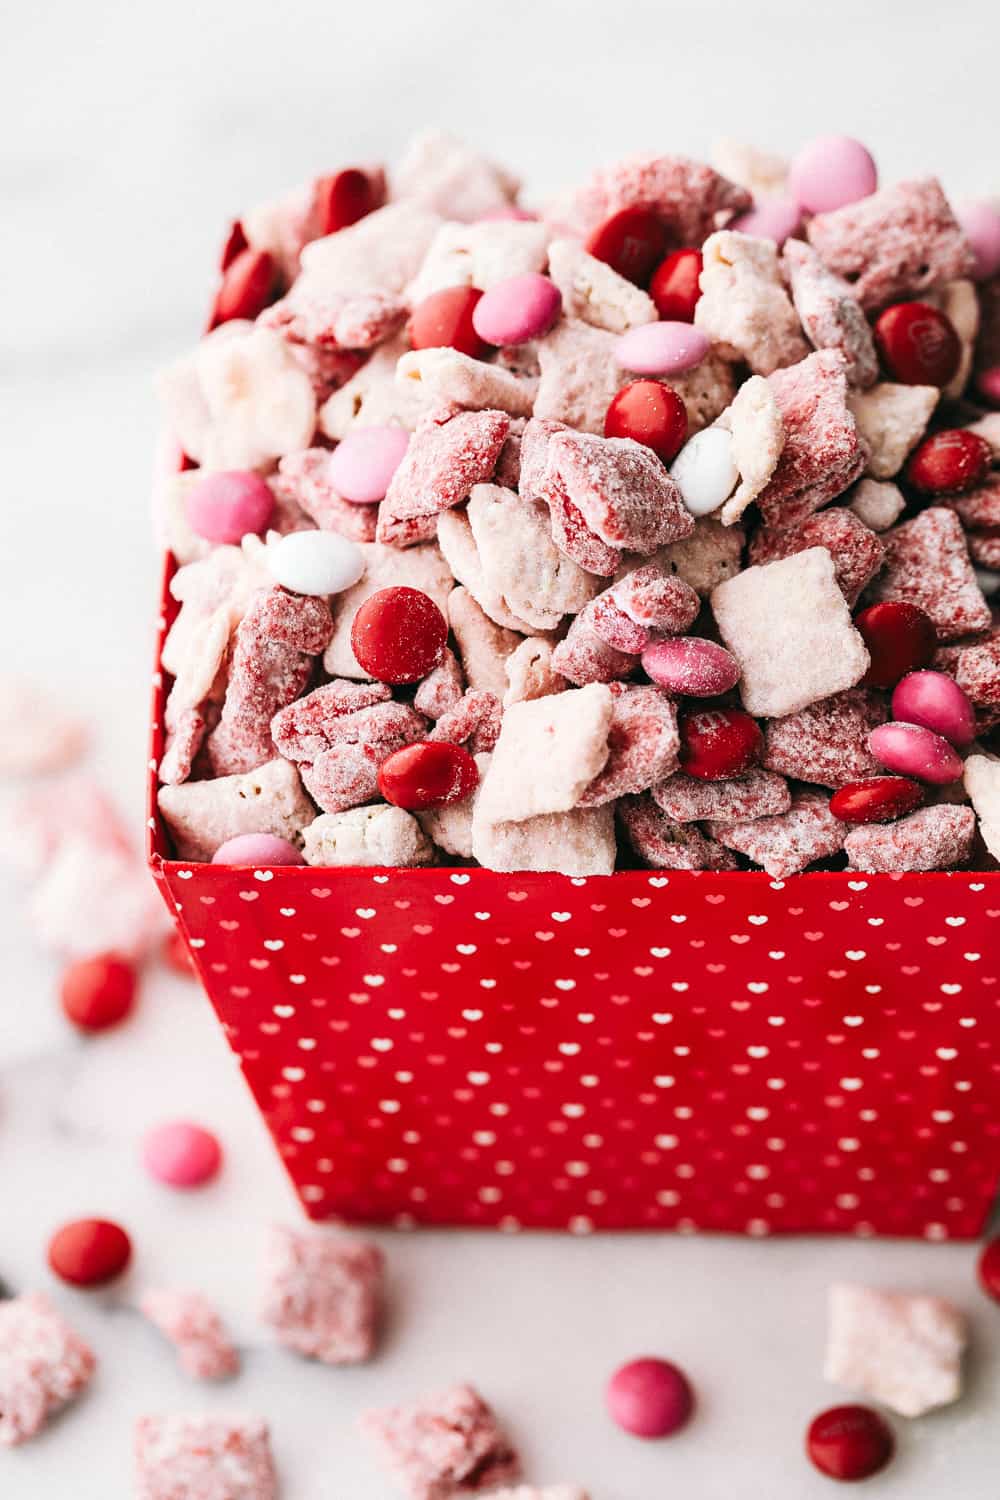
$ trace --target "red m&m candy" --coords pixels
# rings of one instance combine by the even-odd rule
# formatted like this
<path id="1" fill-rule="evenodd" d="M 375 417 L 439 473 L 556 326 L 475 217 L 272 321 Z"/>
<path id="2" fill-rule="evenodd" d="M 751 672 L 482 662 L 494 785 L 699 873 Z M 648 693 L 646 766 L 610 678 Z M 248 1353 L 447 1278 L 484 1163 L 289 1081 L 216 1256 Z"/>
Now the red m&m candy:
<path id="1" fill-rule="evenodd" d="M 739 775 L 758 759 L 763 745 L 763 735 L 757 722 L 743 710 L 733 708 L 688 711 L 680 716 L 679 729 L 681 742 L 680 761 L 682 769 L 689 775 L 706 780 L 719 780 Z"/>
<path id="2" fill-rule="evenodd" d="M 687 433 L 687 416 L 684 403 L 673 389 L 656 380 L 638 380 L 624 387 L 615 394 L 607 410 L 604 430 L 607 437 L 630 438 L 652 449 L 664 463 L 670 463 L 683 446 Z"/>
<path id="3" fill-rule="evenodd" d="M 992 448 L 980 435 L 964 429 L 947 429 L 936 433 L 921 442 L 910 457 L 905 470 L 905 478 L 923 494 L 934 495 L 960 492 L 981 483 L 989 472 L 992 462 Z"/>
<path id="4" fill-rule="evenodd" d="M 137 985 L 137 977 L 134 965 L 112 953 L 99 956 L 74 962 L 63 973 L 60 983 L 60 1001 L 66 1017 L 81 1030 L 96 1033 L 119 1024 L 133 1009 Z"/>
<path id="5" fill-rule="evenodd" d="M 870 654 L 871 664 L 861 684 L 866 687 L 891 688 L 906 674 L 927 666 L 937 647 L 936 631 L 930 617 L 915 605 L 902 601 L 884 601 L 862 610 L 854 619 L 855 627 L 861 635 Z"/>
<path id="6" fill-rule="evenodd" d="M 100 1285 L 115 1278 L 123 1272 L 131 1258 L 131 1243 L 126 1232 L 114 1222 L 101 1219 L 82 1219 L 66 1224 L 53 1235 L 48 1248 L 48 1261 L 52 1271 L 64 1281 L 82 1287 Z"/>
<path id="7" fill-rule="evenodd" d="M 685 1425 L 694 1410 L 694 1396 L 687 1378 L 677 1366 L 660 1358 L 644 1357 L 621 1366 L 610 1379 L 606 1392 L 607 1408 L 616 1424 L 631 1434 L 645 1438 L 657 1438 L 671 1435 Z"/>
<path id="8" fill-rule="evenodd" d="M 447 639 L 448 627 L 440 610 L 431 598 L 421 591 L 407 587 L 394 587 L 378 591 L 362 604 L 354 618 L 351 634 L 352 648 L 359 663 L 375 680 L 394 685 L 416 682 L 426 676 L 441 660 Z"/>
<path id="9" fill-rule="evenodd" d="M 473 358 L 483 358 L 490 348 L 480 337 L 473 324 L 473 312 L 482 295 L 481 291 L 473 287 L 456 286 L 442 289 L 430 294 L 414 308 L 409 321 L 408 330 L 411 347 L 415 350 L 440 347 L 450 347 Z"/>
<path id="10" fill-rule="evenodd" d="M 666 228 L 660 217 L 652 210 L 639 207 L 630 207 L 617 212 L 593 230 L 585 243 L 585 249 L 597 259 L 607 264 L 622 276 L 638 285 L 645 285 L 654 269 L 665 253 L 667 238 Z"/>
<path id="11" fill-rule="evenodd" d="M 924 792 L 916 782 L 906 777 L 870 777 L 850 783 L 838 789 L 832 796 L 829 804 L 831 813 L 841 821 L 853 824 L 865 824 L 891 821 L 919 807 L 924 799 Z"/>
<path id="12" fill-rule="evenodd" d="M 426 741 L 408 745 L 388 756 L 379 769 L 378 780 L 379 789 L 387 801 L 399 807 L 414 811 L 439 807 L 463 800 L 473 792 L 479 781 L 479 775 L 475 760 L 464 747 L 447 742 Z"/>
<path id="13" fill-rule="evenodd" d="M 240 253 L 248 248 L 248 242 L 242 224 L 239 220 L 234 220 L 231 225 L 221 253 L 219 267 L 220 271 L 224 273 Z"/>
<path id="14" fill-rule="evenodd" d="M 381 205 L 381 196 L 369 174 L 358 168 L 347 168 L 319 179 L 314 190 L 314 201 L 319 236 L 325 236 L 350 226 Z"/>
<path id="15" fill-rule="evenodd" d="M 1000 1302 L 1000 1235 L 986 1243 L 980 1255 L 977 1267 L 978 1280 L 985 1293 L 995 1301 Z"/>
<path id="16" fill-rule="evenodd" d="M 179 931 L 175 929 L 163 939 L 160 949 L 160 956 L 164 964 L 174 972 L 188 978 L 193 978 L 196 973 L 186 942 Z"/>
<path id="17" fill-rule="evenodd" d="M 814 1419 L 807 1432 L 806 1451 L 814 1466 L 830 1478 L 848 1481 L 862 1480 L 876 1473 L 887 1465 L 893 1455 L 895 1445 L 892 1431 L 880 1415 L 870 1408 L 860 1405 L 845 1405 L 828 1409 Z"/>
<path id="18" fill-rule="evenodd" d="M 210 324 L 212 328 L 233 319 L 255 319 L 271 301 L 277 285 L 277 271 L 273 258 L 269 253 L 248 247 L 240 252 L 230 261 L 223 274 L 222 282 L 217 294 Z"/>
<path id="19" fill-rule="evenodd" d="M 661 319 L 674 321 L 693 322 L 697 303 L 700 297 L 700 275 L 703 268 L 703 257 L 701 251 L 694 249 L 684 249 L 671 252 L 658 266 L 651 279 L 649 291 Z"/>
<path id="20" fill-rule="evenodd" d="M 902 383 L 945 386 L 954 378 L 961 360 L 961 343 L 954 327 L 945 314 L 929 304 L 918 302 L 906 302 L 891 306 L 880 314 L 874 326 L 874 338 L 884 365 L 892 378 Z"/>

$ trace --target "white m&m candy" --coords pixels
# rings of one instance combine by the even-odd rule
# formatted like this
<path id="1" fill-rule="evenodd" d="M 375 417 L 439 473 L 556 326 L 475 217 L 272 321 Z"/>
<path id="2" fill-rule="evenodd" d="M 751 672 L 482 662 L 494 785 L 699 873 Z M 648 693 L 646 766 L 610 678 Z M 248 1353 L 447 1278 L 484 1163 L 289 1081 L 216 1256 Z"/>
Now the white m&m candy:
<path id="1" fill-rule="evenodd" d="M 684 445 L 670 469 L 671 476 L 680 491 L 683 502 L 689 513 L 697 517 L 708 515 L 718 509 L 731 494 L 739 478 L 739 473 L 734 459 L 731 433 L 720 427 L 709 427 L 697 433 Z"/>
<path id="2" fill-rule="evenodd" d="M 366 565 L 364 554 L 357 544 L 333 532 L 315 530 L 290 533 L 269 544 L 266 555 L 268 569 L 277 583 L 292 592 L 307 595 L 326 596 L 339 593 L 353 586 L 364 574 Z"/>

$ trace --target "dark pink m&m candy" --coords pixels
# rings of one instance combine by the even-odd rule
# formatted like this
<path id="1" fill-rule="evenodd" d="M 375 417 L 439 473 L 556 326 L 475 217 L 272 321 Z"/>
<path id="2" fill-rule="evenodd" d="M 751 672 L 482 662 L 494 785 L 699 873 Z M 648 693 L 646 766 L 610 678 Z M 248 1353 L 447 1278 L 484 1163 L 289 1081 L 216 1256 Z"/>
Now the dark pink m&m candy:
<path id="1" fill-rule="evenodd" d="M 806 1436 L 806 1451 L 814 1466 L 830 1478 L 847 1481 L 858 1481 L 869 1477 L 884 1468 L 893 1456 L 895 1444 L 892 1430 L 880 1415 L 868 1406 L 850 1404 L 831 1408 L 817 1415 L 811 1423 Z"/>
<path id="2" fill-rule="evenodd" d="M 670 1362 L 654 1357 L 644 1357 L 626 1363 L 613 1374 L 606 1389 L 606 1400 L 609 1413 L 616 1424 L 631 1434 L 648 1439 L 670 1436 L 684 1426 L 691 1416 L 694 1406 L 693 1390 L 683 1372 Z"/>

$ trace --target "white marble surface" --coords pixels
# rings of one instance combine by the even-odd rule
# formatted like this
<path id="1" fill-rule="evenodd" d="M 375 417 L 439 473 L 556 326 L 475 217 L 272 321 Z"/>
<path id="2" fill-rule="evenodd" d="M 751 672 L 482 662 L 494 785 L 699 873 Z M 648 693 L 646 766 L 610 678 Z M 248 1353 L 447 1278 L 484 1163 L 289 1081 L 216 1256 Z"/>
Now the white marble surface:
<path id="1" fill-rule="evenodd" d="M 746 4 L 541 3 L 338 6 L 320 2 L 199 4 L 52 0 L 5 18 L 0 73 L 4 229 L 1 237 L 4 566 L 0 618 L 6 661 L 42 677 L 99 721 L 96 763 L 139 824 L 155 561 L 148 542 L 147 485 L 155 427 L 149 372 L 195 332 L 223 220 L 243 204 L 340 160 L 391 152 L 415 126 L 435 120 L 501 150 L 543 189 L 596 158 L 656 143 L 698 151 L 723 130 L 772 146 L 825 129 L 848 128 L 876 144 L 887 176 L 938 170 L 955 193 L 1000 188 L 983 143 L 996 134 L 995 58 L 1000 27 L 978 0 L 898 5 L 849 0 L 835 11 L 777 0 Z M 2 1500 L 104 1500 L 129 1494 L 131 1422 L 140 1410 L 244 1408 L 270 1417 L 287 1500 L 392 1494 L 351 1429 L 357 1410 L 465 1376 L 476 1380 L 511 1424 L 533 1479 L 584 1481 L 598 1500 L 646 1500 L 653 1494 L 806 1500 L 831 1492 L 800 1456 L 805 1421 L 839 1394 L 820 1380 L 824 1288 L 835 1275 L 951 1294 L 974 1319 L 969 1394 L 957 1409 L 911 1425 L 897 1420 L 901 1454 L 872 1495 L 993 1500 L 1000 1379 L 1000 1315 L 973 1286 L 974 1247 L 803 1241 L 382 1235 L 392 1268 L 392 1313 L 384 1352 L 370 1368 L 342 1373 L 305 1365 L 271 1346 L 253 1319 L 253 1249 L 265 1222 L 298 1212 L 207 1008 L 189 984 L 150 971 L 134 1025 L 86 1044 L 67 1032 L 53 1005 L 54 961 L 32 948 L 21 918 L 22 894 L 9 879 L 0 888 L 0 929 L 5 977 L 0 1004 L 0 1277 L 13 1288 L 51 1285 L 42 1254 L 49 1231 L 69 1215 L 98 1212 L 121 1218 L 134 1233 L 138 1258 L 128 1282 L 104 1296 L 54 1294 L 99 1350 L 101 1371 L 90 1395 L 38 1442 L 0 1460 Z M 229 1389 L 193 1389 L 175 1371 L 170 1354 L 131 1308 L 138 1290 L 150 1281 L 197 1285 L 218 1296 L 246 1348 L 245 1374 Z M 617 1360 L 642 1351 L 663 1352 L 688 1368 L 703 1400 L 696 1423 L 672 1444 L 642 1445 L 615 1432 L 601 1414 L 601 1382 Z M 180 1198 L 149 1183 L 136 1164 L 137 1142 L 147 1124 L 181 1114 L 217 1127 L 228 1149 L 224 1179 L 204 1193 Z"/>

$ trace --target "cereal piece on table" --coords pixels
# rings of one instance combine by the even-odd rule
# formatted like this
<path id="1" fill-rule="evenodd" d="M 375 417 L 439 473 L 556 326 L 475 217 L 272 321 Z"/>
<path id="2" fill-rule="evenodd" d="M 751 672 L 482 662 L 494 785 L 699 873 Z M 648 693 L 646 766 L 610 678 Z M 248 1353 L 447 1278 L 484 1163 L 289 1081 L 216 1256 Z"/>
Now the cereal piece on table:
<path id="1" fill-rule="evenodd" d="M 544 631 L 557 628 L 566 614 L 576 614 L 598 593 L 600 582 L 557 548 L 552 539 L 549 513 L 543 502 L 526 499 L 498 485 L 475 485 L 468 503 L 467 513 L 485 583 L 491 594 L 501 597 L 511 613 L 534 629 Z"/>
<path id="2" fill-rule="evenodd" d="M 330 451 L 322 448 L 311 448 L 284 457 L 279 461 L 278 474 L 272 484 L 287 496 L 293 497 L 305 513 L 320 529 L 335 532 L 357 543 L 374 541 L 377 521 L 377 506 L 350 503 L 339 495 L 329 478 Z"/>
<path id="3" fill-rule="evenodd" d="M 964 784 L 979 822 L 979 831 L 986 846 L 993 858 L 1000 859 L 1000 760 L 974 753 L 965 761 Z"/>
<path id="4" fill-rule="evenodd" d="M 473 825 L 474 809 L 478 791 L 478 786 L 471 795 L 460 801 L 445 804 L 437 808 L 418 811 L 415 815 L 424 832 L 434 845 L 445 853 L 463 859 L 471 859 L 473 855 Z M 481 784 L 489 765 L 491 756 L 484 753 L 474 755 Z"/>
<path id="5" fill-rule="evenodd" d="M 865 472 L 875 479 L 890 479 L 900 471 L 908 455 L 922 436 L 941 394 L 937 387 L 880 382 L 865 392 L 852 392 L 847 401 L 868 451 Z"/>
<path id="6" fill-rule="evenodd" d="M 78 1396 L 90 1382 L 97 1361 L 88 1345 L 59 1314 L 44 1293 L 30 1293 L 0 1301 L 0 1447 L 13 1447 L 35 1436 L 54 1413 Z"/>
<path id="7" fill-rule="evenodd" d="M 697 518 L 691 534 L 658 550 L 650 560 L 691 585 L 701 597 L 708 596 L 714 588 L 740 571 L 745 533 L 741 527 L 723 523 L 713 516 Z"/>
<path id="8" fill-rule="evenodd" d="M 140 864 L 131 853 L 109 844 L 96 847 L 87 836 L 78 833 L 62 838 L 32 890 L 27 915 L 35 939 L 59 953 L 72 957 L 89 957 L 101 952 L 114 952 L 123 957 L 141 957 L 162 937 L 164 926 L 163 913 L 157 910 L 156 896 Z M 163 793 L 182 793 L 187 787 L 162 788 Z"/>
<path id="9" fill-rule="evenodd" d="M 140 1416 L 136 1425 L 135 1450 L 136 1471 L 135 1500 L 230 1500 L 278 1500 L 278 1485 L 267 1424 L 260 1418 L 233 1416 Z"/>
<path id="10" fill-rule="evenodd" d="M 144 1293 L 140 1305 L 141 1311 L 175 1347 L 181 1369 L 193 1379 L 212 1381 L 228 1378 L 236 1374 L 240 1363 L 238 1353 L 227 1334 L 219 1314 L 206 1297 L 199 1293 L 164 1289 L 155 1289 Z"/>
<path id="11" fill-rule="evenodd" d="M 868 873 L 890 873 L 947 869 L 966 864 L 971 854 L 976 823 L 972 808 L 942 804 L 924 808 L 891 824 L 872 824 L 851 829 L 844 841 L 851 868 Z"/>
<path id="12" fill-rule="evenodd" d="M 90 774 L 80 772 L 31 784 L 5 805 L 4 815 L 0 822 L 0 855 L 22 875 L 37 876 L 66 842 L 75 838 L 95 849 L 108 848 L 126 857 L 132 853 L 129 832 L 103 788 Z"/>
<path id="13" fill-rule="evenodd" d="M 796 525 L 775 531 L 765 528 L 757 533 L 749 548 L 749 561 L 753 564 L 762 564 L 790 556 L 807 548 L 819 546 L 826 548 L 832 558 L 838 583 L 849 605 L 853 606 L 860 594 L 882 566 L 885 554 L 883 542 L 850 510 L 840 505 L 821 512 Z"/>
<path id="14" fill-rule="evenodd" d="M 352 807 L 342 811 L 321 814 L 303 828 L 303 851 L 307 864 L 322 866 L 368 866 L 408 868 L 431 863 L 433 852 L 414 817 L 403 809 L 383 804 Z M 377 782 L 371 795 L 378 795 Z"/>
<path id="15" fill-rule="evenodd" d="M 0 776 L 36 775 L 65 769 L 82 755 L 90 737 L 83 721 L 48 697 L 32 682 L 4 674 L 0 680 Z"/>
<path id="16" fill-rule="evenodd" d="M 776 527 L 791 524 L 822 508 L 851 485 L 864 469 L 866 453 L 848 403 L 844 359 L 838 350 L 824 350 L 812 354 L 798 364 L 775 372 L 769 381 L 784 423 L 785 441 L 771 478 L 756 498 L 766 524 Z"/>
<path id="17" fill-rule="evenodd" d="M 878 533 L 886 531 L 896 523 L 905 508 L 905 500 L 897 485 L 887 482 L 881 482 L 871 478 L 862 478 L 852 489 L 847 498 L 852 512 L 870 529 Z"/>
<path id="18" fill-rule="evenodd" d="M 740 692 L 747 712 L 764 717 L 782 717 L 857 684 L 867 671 L 870 660 L 862 638 L 853 625 L 844 597 L 837 583 L 833 562 L 825 548 L 814 547 L 779 561 L 747 570 L 715 588 L 710 600 L 723 641 L 741 666 Z"/>
<path id="19" fill-rule="evenodd" d="M 539 1487 L 528 1485 L 522 1485 L 511 1488 L 506 1488 L 493 1492 L 492 1500 L 590 1500 L 588 1493 L 580 1487 L 572 1484 L 557 1484 Z"/>
<path id="20" fill-rule="evenodd" d="M 294 359 L 285 340 L 275 331 L 238 321 L 227 322 L 204 337 L 193 353 L 176 361 L 160 374 L 158 386 L 171 432 L 186 453 L 205 469 L 268 469 L 279 456 L 308 447 L 316 423 L 316 404 L 310 379 Z"/>
<path id="21" fill-rule="evenodd" d="M 492 589 L 487 581 L 466 507 L 443 512 L 437 522 L 438 542 L 455 578 L 496 626 L 510 632 L 531 633 L 534 627 L 514 613 L 503 596 Z"/>
<path id="22" fill-rule="evenodd" d="M 393 1471 L 411 1500 L 449 1500 L 452 1496 L 492 1489 L 498 1485 L 514 1483 L 520 1478 L 520 1460 L 490 1407 L 471 1385 L 459 1384 L 416 1403 L 363 1413 L 360 1424 L 361 1430 L 376 1446 L 387 1466 Z"/>
<path id="23" fill-rule="evenodd" d="M 442 130 L 428 130 L 417 135 L 410 142 L 391 179 L 393 197 L 425 206 L 453 220 L 473 221 L 509 207 L 515 200 L 520 183 L 510 172 L 487 159 L 461 140 Z"/>
<path id="24" fill-rule="evenodd" d="M 188 779 L 209 728 L 208 720 L 199 709 L 189 708 L 177 715 L 176 722 L 168 732 L 164 752 L 158 768 L 158 778 L 162 784 L 179 785 Z"/>
<path id="25" fill-rule="evenodd" d="M 494 749 L 500 731 L 502 708 L 500 700 L 492 692 L 469 688 L 457 704 L 439 719 L 427 736 L 429 742 L 443 741 L 456 744 L 468 744 L 473 754 L 488 753 Z"/>
<path id="26" fill-rule="evenodd" d="M 458 586 L 449 596 L 447 610 L 448 621 L 456 642 L 465 679 L 470 688 L 488 691 L 502 698 L 506 685 L 505 665 L 512 652 L 522 643 L 522 636 L 497 624 L 488 616 L 466 588 Z"/>
<path id="27" fill-rule="evenodd" d="M 722 353 L 746 362 L 754 372 L 765 376 L 784 366 L 793 365 L 805 358 L 809 350 L 782 279 L 777 250 L 772 241 L 723 229 L 709 236 L 703 247 L 704 266 L 700 278 L 701 295 L 695 308 L 695 326 L 705 332 Z"/>
<path id="28" fill-rule="evenodd" d="M 466 499 L 474 485 L 491 479 L 510 425 L 510 417 L 502 411 L 462 411 L 450 405 L 433 408 L 420 419 L 404 458 L 395 471 L 379 513 L 378 539 L 399 546 L 409 546 L 413 524 L 428 521 Z"/>
<path id="29" fill-rule="evenodd" d="M 315 811 L 303 791 L 297 768 L 280 757 L 243 775 L 235 775 L 161 788 L 157 804 L 175 845 L 176 857 L 181 860 L 208 860 L 221 844 L 242 833 L 270 833 L 295 843 L 299 830 L 312 821 Z"/>
<path id="30" fill-rule="evenodd" d="M 561 292 L 564 317 L 616 334 L 655 321 L 658 317 L 655 305 L 649 295 L 617 272 L 612 267 L 590 255 L 577 239 L 561 238 L 553 241 L 548 247 L 549 275 Z"/>
<path id="31" fill-rule="evenodd" d="M 535 393 L 534 383 L 518 378 L 500 365 L 473 358 L 451 347 L 443 346 L 410 351 L 397 361 L 396 382 L 419 385 L 428 402 L 452 404 L 470 411 L 499 410 L 515 417 L 531 416 Z"/>
<path id="32" fill-rule="evenodd" d="M 663 568 L 654 561 L 629 568 L 618 581 L 595 598 L 586 608 L 586 623 L 609 645 L 624 653 L 639 654 L 659 634 L 681 635 L 693 624 L 700 610 L 700 597 L 690 584 Z"/>
<path id="33" fill-rule="evenodd" d="M 952 1303 L 937 1297 L 884 1291 L 848 1283 L 835 1283 L 829 1288 L 827 1344 L 823 1371 L 824 1379 L 875 1400 L 903 1416 L 915 1417 L 957 1400 L 961 1392 L 961 1357 L 967 1342 L 966 1318 Z"/>
<path id="34" fill-rule="evenodd" d="M 582 517 L 586 527 L 609 547 L 648 555 L 660 547 L 690 534 L 694 529 L 694 519 L 684 507 L 679 491 L 663 465 L 647 447 L 628 438 L 604 438 L 581 432 L 555 431 L 548 440 L 541 498 L 546 498 L 554 490 L 560 490 Z"/>
<path id="35" fill-rule="evenodd" d="M 838 853 L 844 846 L 847 827 L 830 814 L 827 797 L 808 793 L 795 795 L 790 811 L 776 816 L 747 821 L 708 821 L 708 833 L 722 844 L 745 855 L 754 863 L 761 866 L 773 879 L 784 879 L 803 870 L 817 861 Z"/>
<path id="36" fill-rule="evenodd" d="M 261 1320 L 272 1329 L 282 1344 L 307 1357 L 332 1365 L 366 1362 L 374 1353 L 385 1257 L 375 1245 L 338 1235 L 273 1225 L 268 1235 L 262 1272 Z M 403 810 L 384 808 L 365 812 L 398 813 Z"/>
<path id="37" fill-rule="evenodd" d="M 413 701 L 415 710 L 433 720 L 439 719 L 458 703 L 464 693 L 464 682 L 461 668 L 453 652 L 446 647 L 439 665 L 418 685 Z"/>
<path id="38" fill-rule="evenodd" d="M 879 365 L 870 326 L 851 286 L 826 268 L 815 250 L 800 240 L 790 238 L 784 245 L 783 265 L 790 284 L 792 300 L 808 339 L 815 349 L 832 348 L 840 350 L 845 357 L 847 381 L 851 386 L 862 388 L 872 385 L 878 378 Z"/>
<path id="39" fill-rule="evenodd" d="M 636 207 L 652 209 L 664 223 L 672 244 L 699 246 L 713 230 L 720 214 L 742 212 L 753 205 L 750 194 L 703 163 L 676 155 L 638 155 L 596 170 L 583 187 L 575 190 L 553 205 L 548 215 L 550 221 L 566 227 L 581 238 L 621 209 Z"/>
<path id="40" fill-rule="evenodd" d="M 914 299 L 933 286 L 967 275 L 972 265 L 972 252 L 937 179 L 929 178 L 898 183 L 834 211 L 814 216 L 807 226 L 808 239 L 829 269 L 847 280 L 865 311 L 909 298 Z"/>
<path id="41" fill-rule="evenodd" d="M 647 793 L 636 797 L 625 797 L 618 803 L 618 814 L 628 840 L 637 855 L 651 868 L 722 871 L 736 869 L 737 861 L 722 845 L 706 837 L 690 822 L 674 821 L 661 810 Z"/>
<path id="42" fill-rule="evenodd" d="M 363 351 L 396 336 L 406 316 L 407 306 L 400 296 L 377 289 L 341 292 L 317 285 L 311 277 L 303 276 L 292 287 L 287 295 L 269 307 L 260 315 L 258 326 L 273 328 L 291 342 L 324 348 Z"/>
<path id="43" fill-rule="evenodd" d="M 767 379 L 754 375 L 744 383 L 730 405 L 718 419 L 718 425 L 731 432 L 733 458 L 741 481 L 720 509 L 719 518 L 724 526 L 731 526 L 766 487 L 774 474 L 785 443 L 785 426 L 774 390 Z"/>
<path id="44" fill-rule="evenodd" d="M 456 286 L 473 286 L 484 292 L 508 278 L 545 271 L 548 231 L 543 224 L 531 221 L 501 220 L 484 220 L 476 223 L 445 222 L 438 229 L 416 276 L 408 290 L 408 300 L 414 306 L 436 291 Z"/>
<path id="45" fill-rule="evenodd" d="M 573 620 L 567 636 L 555 645 L 551 660 L 552 668 L 569 682 L 581 687 L 594 683 L 608 683 L 625 680 L 634 674 L 639 665 L 639 655 L 632 653 L 625 653 L 608 645 L 592 627 L 587 616 L 589 611 L 585 610 Z"/>
<path id="46" fill-rule="evenodd" d="M 756 198 L 783 194 L 787 183 L 789 164 L 785 158 L 730 137 L 723 137 L 716 141 L 711 150 L 712 165 L 727 178 L 745 188 Z"/>
<path id="47" fill-rule="evenodd" d="M 366 572 L 358 583 L 332 599 L 333 633 L 322 663 L 330 677 L 366 680 L 368 675 L 356 660 L 351 644 L 351 630 L 355 614 L 361 605 L 375 593 L 390 587 L 410 587 L 428 595 L 442 611 L 446 610 L 448 597 L 454 586 L 453 575 L 438 546 L 433 542 L 403 550 L 379 543 L 361 544 L 366 564 Z"/>
<path id="48" fill-rule="evenodd" d="M 885 533 L 886 565 L 871 590 L 873 600 L 900 600 L 920 607 L 931 619 L 942 642 L 990 628 L 991 613 L 974 574 L 962 525 L 955 513 L 942 507 L 932 507 Z"/>
<path id="49" fill-rule="evenodd" d="M 500 872 L 531 871 L 558 873 L 569 876 L 610 875 L 614 870 L 617 853 L 612 804 L 591 808 L 576 808 L 566 812 L 540 815 L 522 820 L 492 822 L 480 817 L 474 808 L 472 822 L 472 854 L 481 866 Z"/>
<path id="50" fill-rule="evenodd" d="M 741 821 L 777 815 L 791 810 L 791 796 L 785 778 L 770 770 L 754 767 L 738 777 L 708 781 L 678 772 L 652 788 L 652 796 L 658 807 L 673 821 L 683 823 L 712 819 Z"/>
<path id="51" fill-rule="evenodd" d="M 573 428 L 587 433 L 602 434 L 608 405 L 626 378 L 615 360 L 617 336 L 609 331 L 565 317 L 537 344 L 540 375 L 534 406 L 534 417 L 564 423 Z"/>
<path id="52" fill-rule="evenodd" d="M 506 711 L 488 775 L 481 789 L 476 812 L 487 822 L 509 822 L 572 809 L 608 760 L 608 741 L 614 705 L 613 695 L 605 685 L 593 684 L 586 687 L 514 705 Z M 533 768 L 530 776 L 524 775 L 527 766 Z"/>
<path id="53" fill-rule="evenodd" d="M 659 687 L 642 685 L 621 688 L 614 692 L 612 715 L 608 735 L 608 757 L 605 766 L 580 796 L 577 807 L 591 807 L 606 804 L 624 795 L 640 793 L 669 776 L 677 769 L 680 745 L 676 705 Z"/>
<path id="54" fill-rule="evenodd" d="M 972 529 L 1000 527 L 1000 472 L 990 472 L 980 485 L 957 496 L 951 497 L 942 497 L 942 504 L 955 511 L 965 527 Z"/>
<path id="55" fill-rule="evenodd" d="M 409 343 L 401 339 L 378 346 L 355 373 L 326 399 L 319 412 L 319 429 L 327 438 L 340 440 L 357 427 L 399 425 L 411 432 L 424 413 L 433 404 L 421 386 L 409 381 L 405 387 L 395 382 L 398 360 L 409 351 Z"/>
<path id="56" fill-rule="evenodd" d="M 501 704 L 505 710 L 514 703 L 535 699 L 562 691 L 570 685 L 553 667 L 553 646 L 548 640 L 529 636 L 507 658 L 504 664 L 507 685 Z"/>
<path id="57" fill-rule="evenodd" d="M 786 717 L 771 719 L 766 727 L 763 763 L 767 768 L 790 778 L 833 788 L 883 773 L 881 764 L 869 751 L 867 743 L 869 733 L 888 719 L 888 710 L 882 698 L 864 689 L 852 689 L 810 705 Z"/>
<path id="58" fill-rule="evenodd" d="M 441 222 L 437 214 L 414 203 L 396 202 L 374 211 L 352 225 L 310 243 L 302 251 L 300 281 L 311 291 L 327 290 L 338 293 L 380 291 L 388 295 L 401 296 L 415 275 Z"/>

